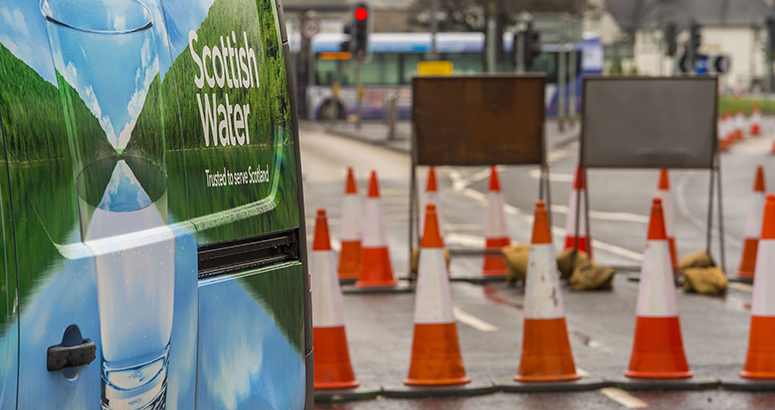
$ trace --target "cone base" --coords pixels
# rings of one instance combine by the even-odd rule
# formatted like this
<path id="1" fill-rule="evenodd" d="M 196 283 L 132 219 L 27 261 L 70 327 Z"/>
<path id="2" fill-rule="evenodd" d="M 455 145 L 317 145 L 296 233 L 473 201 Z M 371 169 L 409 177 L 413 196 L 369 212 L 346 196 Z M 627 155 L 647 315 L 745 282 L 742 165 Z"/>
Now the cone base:
<path id="1" fill-rule="evenodd" d="M 354 388 L 359 386 L 361 384 L 357 381 L 350 381 L 352 382 L 330 383 L 314 383 L 313 386 L 314 389 L 341 389 Z"/>
<path id="2" fill-rule="evenodd" d="M 693 374 L 689 369 L 683 348 L 679 317 L 637 317 L 636 321 L 634 343 L 629 368 L 625 373 L 626 377 L 641 378 L 688 378 Z"/>
<path id="3" fill-rule="evenodd" d="M 357 279 L 361 268 L 361 241 L 341 241 L 341 249 L 338 270 L 338 277 L 341 279 Z"/>
<path id="4" fill-rule="evenodd" d="M 626 370 L 624 375 L 630 378 L 636 378 L 659 379 L 676 379 L 689 378 L 693 377 L 693 371 L 673 372 L 646 372 L 634 371 Z"/>
<path id="5" fill-rule="evenodd" d="M 523 347 L 518 374 L 513 379 L 522 382 L 568 381 L 581 378 L 575 371 L 575 366 L 567 334 L 567 326 L 564 318 L 557 319 L 527 319 L 524 322 Z"/>
<path id="6" fill-rule="evenodd" d="M 331 389 L 356 387 L 360 384 L 355 378 L 351 364 L 344 325 L 335 327 L 323 327 L 313 328 L 313 336 L 315 353 L 314 358 L 314 379 L 313 388 L 318 389 Z"/>
<path id="7" fill-rule="evenodd" d="M 504 276 L 507 274 L 507 270 L 505 260 L 502 256 L 486 256 L 484 259 L 482 273 L 483 276 Z M 507 237 L 505 238 L 486 238 L 486 249 L 500 249 L 511 244 L 511 239 Z"/>
<path id="8" fill-rule="evenodd" d="M 581 376 L 577 374 L 570 374 L 572 375 L 554 376 L 535 376 L 531 377 L 516 375 L 512 378 L 516 381 L 529 383 L 530 382 L 551 382 L 558 381 L 556 382 L 567 381 L 579 380 Z"/>
<path id="9" fill-rule="evenodd" d="M 467 377 L 460 350 L 456 323 L 443 323 L 441 324 L 414 324 L 414 330 L 411 360 L 409 372 L 404 384 L 409 385 L 423 385 L 427 386 L 450 385 L 467 383 L 471 380 Z"/>
<path id="10" fill-rule="evenodd" d="M 760 379 L 775 378 L 775 317 L 771 316 L 758 316 L 752 315 L 750 325 L 749 345 L 745 364 L 740 376 L 746 378 L 753 378 Z"/>
<path id="11" fill-rule="evenodd" d="M 469 377 L 460 377 L 458 378 L 453 378 L 436 380 L 414 379 L 410 379 L 408 378 L 403 381 L 404 384 L 410 386 L 432 386 L 453 385 L 457 385 L 466 384 L 472 381 Z"/>
<path id="12" fill-rule="evenodd" d="M 358 276 L 355 286 L 359 288 L 382 287 L 390 287 L 395 286 L 397 282 L 394 277 L 390 260 L 389 252 L 387 247 L 373 248 L 368 248 L 362 247 L 362 266 Z"/>

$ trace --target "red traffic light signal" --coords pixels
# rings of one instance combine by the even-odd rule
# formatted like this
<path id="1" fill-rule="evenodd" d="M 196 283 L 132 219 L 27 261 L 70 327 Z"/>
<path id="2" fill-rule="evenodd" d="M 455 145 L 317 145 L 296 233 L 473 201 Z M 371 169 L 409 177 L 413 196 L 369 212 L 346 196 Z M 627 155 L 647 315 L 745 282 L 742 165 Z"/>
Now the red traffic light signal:
<path id="1" fill-rule="evenodd" d="M 354 16 L 357 20 L 362 21 L 366 20 L 368 16 L 368 12 L 365 7 L 360 7 L 355 10 L 354 15 Z"/>

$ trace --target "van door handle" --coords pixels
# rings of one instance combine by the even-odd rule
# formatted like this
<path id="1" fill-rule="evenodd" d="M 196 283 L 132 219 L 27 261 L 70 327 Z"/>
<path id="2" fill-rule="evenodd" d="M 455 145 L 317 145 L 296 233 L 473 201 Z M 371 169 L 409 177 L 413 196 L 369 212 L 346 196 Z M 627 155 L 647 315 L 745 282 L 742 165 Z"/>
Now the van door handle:
<path id="1" fill-rule="evenodd" d="M 47 370 L 52 371 L 61 370 L 67 368 L 72 368 L 87 365 L 96 359 L 96 346 L 94 342 L 89 339 L 82 338 L 76 326 L 72 325 L 67 329 L 70 333 L 69 337 L 65 337 L 61 344 L 49 347 L 47 351 Z M 81 340 L 81 343 L 73 343 L 72 336 L 76 336 L 77 340 Z"/>

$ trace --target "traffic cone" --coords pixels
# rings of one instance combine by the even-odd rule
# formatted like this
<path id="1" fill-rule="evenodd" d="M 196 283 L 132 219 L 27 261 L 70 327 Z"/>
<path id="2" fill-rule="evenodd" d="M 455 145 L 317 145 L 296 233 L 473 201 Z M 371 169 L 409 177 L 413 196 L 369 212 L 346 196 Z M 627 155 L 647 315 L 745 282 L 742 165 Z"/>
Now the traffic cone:
<path id="1" fill-rule="evenodd" d="M 626 377 L 643 378 L 687 378 L 692 376 L 684 353 L 676 300 L 674 280 L 670 264 L 669 247 L 665 227 L 661 198 L 654 198 L 652 208 L 647 241 L 641 271 L 636 311 L 637 315 L 632 353 L 629 368 L 625 373 Z"/>
<path id="2" fill-rule="evenodd" d="M 754 103 L 750 120 L 750 135 L 755 136 L 759 136 L 761 133 L 761 116 L 760 107 L 758 103 Z"/>
<path id="3" fill-rule="evenodd" d="M 744 137 L 745 122 L 745 118 L 743 113 L 742 108 L 738 108 L 737 113 L 735 117 L 735 131 L 737 140 L 742 140 Z"/>
<path id="4" fill-rule="evenodd" d="M 491 169 L 491 174 L 487 196 L 488 202 L 485 231 L 486 243 L 486 249 L 500 249 L 511 244 L 504 207 L 504 201 L 496 168 L 493 166 Z M 504 258 L 500 256 L 485 256 L 483 264 L 482 276 L 501 276 L 506 275 L 507 271 Z"/>
<path id="5" fill-rule="evenodd" d="M 344 322 L 342 299 L 338 280 L 335 270 L 336 257 L 331 247 L 326 213 L 324 209 L 318 209 L 312 251 L 309 257 L 309 264 L 313 311 L 314 369 L 314 389 L 336 389 L 357 387 L 359 383 L 355 378 L 350 360 Z"/>
<path id="6" fill-rule="evenodd" d="M 352 167 L 348 167 L 348 171 L 344 196 L 342 202 L 341 230 L 340 234 L 341 240 L 341 251 L 339 257 L 338 275 L 340 279 L 351 280 L 357 279 L 361 266 L 361 241 L 362 237 L 361 220 L 362 216 L 361 209 L 361 199 L 358 193 Z"/>
<path id="7" fill-rule="evenodd" d="M 424 205 L 431 203 L 436 204 L 436 212 L 439 223 L 439 229 L 441 237 L 444 238 L 445 234 L 443 226 L 444 226 L 439 204 L 438 191 L 438 184 L 435 171 L 435 167 L 431 166 L 429 171 L 425 193 L 425 200 Z M 425 213 L 421 213 L 421 217 L 420 226 L 425 227 Z"/>
<path id="8" fill-rule="evenodd" d="M 407 385 L 450 385 L 468 383 L 471 379 L 467 377 L 460 350 L 457 328 L 453 312 L 449 280 L 446 272 L 443 245 L 439 230 L 435 204 L 427 204 L 424 231 L 421 241 L 420 261 L 416 291 L 413 338 L 411 360 L 408 376 L 403 383 Z"/>
<path id="9" fill-rule="evenodd" d="M 523 382 L 567 381 L 581 378 L 576 372 L 567 332 L 562 295 L 547 211 L 543 201 L 537 201 L 534 220 L 525 289 L 524 324 L 522 353 L 518 372 L 514 379 Z"/>
<path id="10" fill-rule="evenodd" d="M 355 286 L 360 288 L 371 287 L 384 287 L 393 286 L 397 283 L 394 277 L 387 242 L 387 232 L 385 216 L 379 192 L 379 187 L 376 172 L 372 170 L 368 195 L 366 199 L 363 226 L 363 231 L 361 267 Z"/>
<path id="11" fill-rule="evenodd" d="M 730 145 L 737 140 L 737 132 L 733 114 L 732 111 L 729 111 L 726 116 L 727 120 L 727 139 Z"/>
<path id="12" fill-rule="evenodd" d="M 727 151 L 728 149 L 727 130 L 726 132 L 727 126 L 726 115 L 720 115 L 717 120 L 717 128 L 718 146 L 720 151 Z"/>
<path id="13" fill-rule="evenodd" d="M 660 179 L 656 196 L 662 200 L 665 227 L 670 250 L 671 262 L 674 273 L 676 274 L 680 273 L 677 267 L 678 263 L 675 241 L 675 236 L 673 202 L 672 194 L 670 188 L 668 169 L 662 169 L 660 173 Z"/>
<path id="14" fill-rule="evenodd" d="M 751 321 L 748 352 L 744 369 L 740 373 L 740 377 L 751 378 L 775 378 L 775 324 L 775 293 L 771 281 L 775 280 L 775 217 L 775 195 L 769 193 L 766 198 L 761 235 L 761 239 L 758 244 L 758 257 L 756 263 L 754 285 L 751 308 Z"/>
<path id="15" fill-rule="evenodd" d="M 754 279 L 755 270 L 757 259 L 757 252 L 759 237 L 762 231 L 762 224 L 763 212 L 765 201 L 765 187 L 763 166 L 759 165 L 757 169 L 755 181 L 749 207 L 745 228 L 745 236 L 741 261 L 737 274 L 738 278 L 750 280 Z"/>
<path id="16" fill-rule="evenodd" d="M 569 203 L 568 212 L 566 219 L 566 228 L 565 249 L 573 249 L 578 235 L 578 249 L 585 252 L 592 258 L 593 252 L 591 242 L 591 238 L 588 231 L 585 212 L 586 208 L 585 187 L 585 182 L 583 169 L 577 164 Z M 577 199 L 577 192 L 579 196 L 578 200 L 580 211 L 578 214 L 580 219 L 578 224 L 580 233 L 576 231 Z"/>

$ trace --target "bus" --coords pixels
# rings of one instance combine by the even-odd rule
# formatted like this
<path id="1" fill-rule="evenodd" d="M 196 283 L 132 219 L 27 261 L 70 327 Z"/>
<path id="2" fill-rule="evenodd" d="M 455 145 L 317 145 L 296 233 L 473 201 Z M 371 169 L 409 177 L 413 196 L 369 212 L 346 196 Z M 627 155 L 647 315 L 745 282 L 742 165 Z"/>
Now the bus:
<path id="1" fill-rule="evenodd" d="M 295 94 L 291 91 L 290 50 L 279 0 L 163 0 L 128 0 L 0 0 L 0 10 L 8 17 L 0 28 L 0 295 L 0 409 L 146 410 L 235 409 L 313 409 L 312 330 Z"/>
<path id="2" fill-rule="evenodd" d="M 397 98 L 398 118 L 409 119 L 411 110 L 411 79 L 417 72 L 417 63 L 428 59 L 431 48 L 431 33 L 372 33 L 369 40 L 372 57 L 361 65 L 361 78 L 365 88 L 362 110 L 362 119 L 383 119 L 389 100 Z M 341 119 L 355 112 L 356 95 L 355 74 L 355 63 L 351 60 L 328 59 L 329 53 L 340 51 L 341 43 L 349 37 L 344 34 L 321 33 L 315 36 L 310 45 L 315 56 L 310 83 L 306 90 L 307 110 L 316 119 L 329 120 L 337 116 Z M 485 37 L 483 33 L 469 32 L 465 33 L 437 33 L 437 47 L 439 59 L 452 61 L 455 75 L 481 73 L 485 70 L 483 55 Z M 599 36 L 594 33 L 584 33 L 582 41 L 571 45 L 576 55 L 575 80 L 576 96 L 580 96 L 582 75 L 598 75 L 603 73 L 603 48 Z M 558 52 L 560 48 L 558 44 L 546 44 L 541 47 L 542 51 L 529 71 L 547 73 L 547 115 L 554 116 L 558 110 Z M 498 72 L 514 72 L 513 57 L 513 34 L 504 34 L 504 49 L 509 61 L 496 67 Z M 335 99 L 333 87 L 336 82 L 341 85 L 340 99 Z M 298 52 L 300 47 L 298 41 L 292 43 L 292 51 Z M 566 78 L 570 78 L 570 68 L 566 64 Z M 580 101 L 578 97 L 576 112 L 580 112 Z M 564 92 L 569 94 L 569 85 Z"/>

